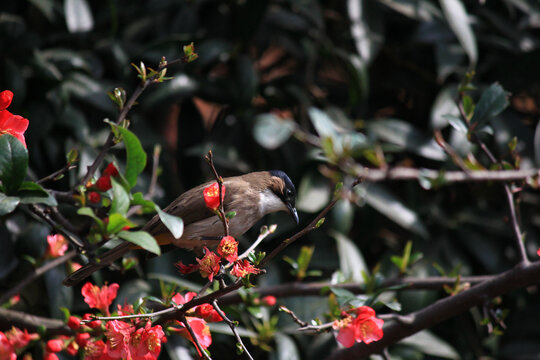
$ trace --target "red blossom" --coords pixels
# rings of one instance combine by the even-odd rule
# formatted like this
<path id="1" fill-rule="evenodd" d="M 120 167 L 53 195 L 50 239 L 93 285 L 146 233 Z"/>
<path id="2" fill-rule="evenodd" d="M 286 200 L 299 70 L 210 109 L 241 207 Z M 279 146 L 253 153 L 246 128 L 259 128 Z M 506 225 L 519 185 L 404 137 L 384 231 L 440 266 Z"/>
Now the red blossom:
<path id="1" fill-rule="evenodd" d="M 113 320 L 106 323 L 106 330 L 105 334 L 107 339 L 106 346 L 107 344 L 107 353 L 110 357 L 115 358 L 127 359 L 132 357 L 131 356 L 129 345 L 131 334 L 135 329 L 133 326 L 125 322 L 117 320 Z"/>
<path id="2" fill-rule="evenodd" d="M 113 163 L 109 163 L 103 172 L 103 175 L 106 176 L 110 176 L 115 177 L 119 175 L 118 169 L 117 169 Z"/>
<path id="3" fill-rule="evenodd" d="M 275 296 L 266 296 L 262 298 L 262 303 L 267 306 L 273 306 L 275 305 L 277 301 Z"/>
<path id="4" fill-rule="evenodd" d="M 384 321 L 375 317 L 376 315 L 375 311 L 370 307 L 366 306 L 362 306 L 356 309 L 356 317 L 354 318 L 350 315 L 347 314 L 343 319 L 334 321 L 333 329 L 338 330 L 337 341 L 346 347 L 351 347 L 355 342 L 363 342 L 367 344 L 380 340 L 383 336 L 382 328 Z"/>
<path id="5" fill-rule="evenodd" d="M 62 351 L 62 350 L 64 346 L 64 342 L 60 339 L 54 339 L 47 341 L 46 348 L 46 350 L 49 352 L 56 353 Z"/>
<path id="6" fill-rule="evenodd" d="M 192 329 L 199 343 L 203 349 L 207 349 L 211 345 L 212 341 L 211 333 L 209 328 L 205 320 L 198 318 L 190 317 L 186 317 L 187 322 Z M 176 321 L 180 328 L 170 328 L 175 331 L 180 335 L 184 337 L 189 340 L 195 344 L 191 335 L 182 322 Z M 200 357 L 202 354 L 198 351 Z"/>
<path id="7" fill-rule="evenodd" d="M 104 176 L 106 175 L 102 176 L 97 180 L 95 185 L 98 190 L 102 192 L 104 192 L 112 188 L 112 185 L 110 176 Z"/>
<path id="8" fill-rule="evenodd" d="M 223 258 L 232 263 L 237 260 L 238 256 L 238 242 L 231 236 L 226 236 L 221 240 L 217 250 L 218 254 Z"/>
<path id="9" fill-rule="evenodd" d="M 220 269 L 220 257 L 206 247 L 205 248 L 205 256 L 201 259 L 196 259 L 200 266 L 199 270 L 203 278 L 208 278 L 211 282 L 214 276 L 218 274 Z"/>
<path id="10" fill-rule="evenodd" d="M 80 347 L 84 348 L 87 344 L 90 339 L 91 335 L 88 333 L 77 333 L 75 336 L 75 341 Z"/>
<path id="11" fill-rule="evenodd" d="M 17 138 L 26 148 L 26 144 L 24 136 L 24 133 L 28 127 L 29 123 L 28 119 L 21 117 L 23 116 L 15 115 L 8 111 L 7 108 L 10 104 L 13 97 L 13 93 L 9 90 L 5 90 L 0 93 L 0 136 L 4 134 L 9 134 Z"/>
<path id="12" fill-rule="evenodd" d="M 16 360 L 17 358 L 14 347 L 13 346 L 7 337 L 3 332 L 0 332 L 0 359 L 3 360 Z"/>
<path id="13" fill-rule="evenodd" d="M 186 303 L 192 300 L 197 294 L 198 293 L 192 292 L 188 292 L 184 295 L 180 294 L 181 293 L 177 293 L 172 297 L 172 301 L 178 305 L 181 305 Z"/>
<path id="14" fill-rule="evenodd" d="M 131 315 L 135 313 L 133 306 L 133 305 L 125 303 L 124 304 L 122 307 L 120 304 L 117 304 L 117 311 L 118 315 L 123 316 L 127 315 Z"/>
<path id="15" fill-rule="evenodd" d="M 22 330 L 18 328 L 13 326 L 9 331 L 5 333 L 5 335 L 15 350 L 21 349 L 25 347 L 33 340 L 39 339 L 39 335 L 35 333 L 30 334 L 27 329 Z M 1 355 L 0 359 L 2 359 Z"/>
<path id="16" fill-rule="evenodd" d="M 84 348 L 85 354 L 84 360 L 108 360 L 112 358 L 107 355 L 105 343 L 101 340 L 92 340 L 87 343 Z"/>
<path id="17" fill-rule="evenodd" d="M 80 348 L 78 344 L 74 341 L 70 341 L 72 342 L 69 342 L 65 349 L 67 353 L 71 355 L 71 356 L 75 356 L 78 352 Z"/>
<path id="18" fill-rule="evenodd" d="M 74 272 L 83 267 L 82 266 L 80 263 L 75 262 L 71 262 L 71 264 L 70 268 L 71 272 Z"/>
<path id="19" fill-rule="evenodd" d="M 211 304 L 202 304 L 194 308 L 196 316 L 203 319 L 208 322 L 218 322 L 223 321 L 223 319 Z"/>
<path id="20" fill-rule="evenodd" d="M 116 297 L 119 285 L 115 283 L 109 285 L 105 285 L 101 288 L 97 286 L 93 285 L 88 281 L 82 288 L 81 292 L 84 297 L 84 301 L 92 308 L 98 309 L 103 313 L 109 315 L 109 307 L 112 302 Z"/>
<path id="21" fill-rule="evenodd" d="M 148 321 L 145 326 L 138 329 L 132 335 L 130 341 L 130 350 L 133 360 L 141 359 L 142 360 L 156 360 L 160 353 L 162 343 L 166 342 L 166 337 L 160 325 L 152 326 Z"/>
<path id="22" fill-rule="evenodd" d="M 43 356 L 43 360 L 59 360 L 58 356 L 55 353 L 51 352 L 45 351 Z"/>
<path id="23" fill-rule="evenodd" d="M 59 234 L 49 235 L 48 234 L 47 239 L 48 246 L 44 257 L 50 258 L 54 258 L 59 257 L 64 255 L 68 248 L 68 244 L 66 240 L 63 235 Z"/>
<path id="24" fill-rule="evenodd" d="M 203 192 L 204 200 L 207 207 L 212 210 L 215 211 L 217 210 L 220 204 L 219 193 L 219 184 L 216 182 L 209 186 L 204 189 Z M 224 198 L 225 194 L 225 190 L 226 190 L 224 185 L 222 185 L 222 201 Z"/>
<path id="25" fill-rule="evenodd" d="M 76 330 L 80 328 L 81 326 L 81 319 L 75 316 L 70 316 L 67 322 L 68 327 L 69 327 L 74 330 Z"/>
<path id="26" fill-rule="evenodd" d="M 84 323 L 89 327 L 92 328 L 96 328 L 101 326 L 101 321 L 99 320 L 94 320 L 92 321 Z M 93 315 L 88 313 L 86 314 L 84 314 L 82 318 L 84 320 L 91 320 L 93 317 Z"/>
<path id="27" fill-rule="evenodd" d="M 179 261 L 179 262 L 175 264 L 181 274 L 189 274 L 191 273 L 199 270 L 199 264 L 190 264 L 186 265 Z"/>
<path id="28" fill-rule="evenodd" d="M 245 260 L 240 260 L 235 262 L 232 271 L 231 269 L 231 274 L 234 276 L 243 278 L 249 274 L 256 274 L 260 273 L 260 269 L 257 268 L 252 265 L 248 260 L 244 259 Z"/>
<path id="29" fill-rule="evenodd" d="M 98 203 L 101 201 L 101 197 L 99 193 L 95 192 L 89 192 L 88 195 L 88 200 L 89 202 L 97 204 Z"/>
<path id="30" fill-rule="evenodd" d="M 540 247 L 537 251 L 537 255 L 540 256 Z"/>

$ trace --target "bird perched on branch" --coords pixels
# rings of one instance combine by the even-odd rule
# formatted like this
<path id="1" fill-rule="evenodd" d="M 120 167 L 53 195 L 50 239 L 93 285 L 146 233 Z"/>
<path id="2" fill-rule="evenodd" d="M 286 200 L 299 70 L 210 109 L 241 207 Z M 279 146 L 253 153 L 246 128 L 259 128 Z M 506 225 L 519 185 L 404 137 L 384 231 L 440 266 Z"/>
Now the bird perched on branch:
<path id="1" fill-rule="evenodd" d="M 281 211 L 288 211 L 298 225 L 298 217 L 295 205 L 296 191 L 292 182 L 285 172 L 278 170 L 254 172 L 239 176 L 222 179 L 225 190 L 223 205 L 225 213 L 233 211 L 237 214 L 229 220 L 229 234 L 234 237 L 241 236 L 266 214 Z M 207 208 L 203 196 L 203 190 L 213 183 L 209 182 L 191 189 L 181 195 L 163 210 L 168 213 L 182 218 L 184 223 L 184 231 L 180 238 L 176 239 L 161 221 L 157 214 L 141 229 L 150 233 L 160 245 L 172 244 L 180 248 L 195 249 L 217 244 L 216 240 L 224 235 L 223 224 L 217 215 Z M 86 278 L 96 271 L 109 265 L 129 251 L 139 247 L 129 242 L 125 242 L 99 256 L 98 261 L 89 263 L 68 276 L 62 283 L 66 286 L 73 286 Z"/>

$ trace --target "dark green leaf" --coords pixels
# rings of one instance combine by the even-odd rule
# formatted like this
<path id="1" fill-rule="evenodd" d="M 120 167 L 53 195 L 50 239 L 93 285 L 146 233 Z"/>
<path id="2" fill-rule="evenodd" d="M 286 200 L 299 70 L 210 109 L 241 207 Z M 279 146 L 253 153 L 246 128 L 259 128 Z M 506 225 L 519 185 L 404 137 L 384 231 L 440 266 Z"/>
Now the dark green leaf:
<path id="1" fill-rule="evenodd" d="M 102 231 L 106 229 L 105 228 L 103 221 L 95 215 L 94 211 L 91 208 L 87 207 L 83 207 L 79 209 L 78 208 L 77 214 L 90 217 L 93 219 Z"/>
<path id="2" fill-rule="evenodd" d="M 130 202 L 128 193 L 125 190 L 115 179 L 111 177 L 113 196 L 110 211 L 111 214 L 116 213 L 123 215 L 126 214 L 129 207 Z"/>
<path id="3" fill-rule="evenodd" d="M 501 113 L 509 104 L 508 98 L 510 94 L 504 90 L 504 89 L 499 83 L 495 83 L 483 92 L 476 106 L 474 114 L 471 120 L 471 124 L 476 124 L 477 129 L 489 121 L 493 117 Z"/>
<path id="4" fill-rule="evenodd" d="M 20 201 L 21 200 L 17 197 L 7 196 L 3 193 L 0 193 L 0 216 L 2 216 L 10 213 L 15 210 Z"/>
<path id="5" fill-rule="evenodd" d="M 147 157 L 137 136 L 129 130 L 122 127 L 118 127 L 118 131 L 122 134 L 124 143 L 126 148 L 127 156 L 126 169 L 125 173 L 125 177 L 131 187 L 135 186 L 137 182 L 137 178 L 139 174 L 143 171 L 146 165 Z"/>
<path id="6" fill-rule="evenodd" d="M 122 231 L 118 233 L 118 237 L 139 246 L 144 249 L 159 256 L 161 254 L 161 250 L 155 239 L 148 233 L 144 231 L 133 231 L 135 232 L 127 231 Z"/>
<path id="7" fill-rule="evenodd" d="M 174 237 L 178 239 L 182 236 L 184 229 L 184 224 L 182 219 L 176 216 L 167 213 L 163 211 L 158 207 L 156 205 L 156 210 L 162 222 L 169 230 Z"/>
<path id="8" fill-rule="evenodd" d="M 17 191 L 23 181 L 26 174 L 28 163 L 28 153 L 26 149 L 20 141 L 9 134 L 0 136 L 0 180 L 4 189 L 7 194 L 11 194 Z"/>
<path id="9" fill-rule="evenodd" d="M 446 19 L 450 27 L 458 39 L 461 45 L 467 54 L 469 58 L 471 66 L 474 68 L 477 62 L 478 54 L 476 39 L 472 30 L 465 7 L 460 0 L 440 0 L 441 7 L 444 13 Z"/>
<path id="10" fill-rule="evenodd" d="M 19 188 L 16 196 L 20 197 L 21 203 L 27 204 L 34 203 L 41 203 L 50 206 L 58 206 L 56 199 L 52 196 L 42 187 L 39 184 L 31 182 L 23 182 Z"/>

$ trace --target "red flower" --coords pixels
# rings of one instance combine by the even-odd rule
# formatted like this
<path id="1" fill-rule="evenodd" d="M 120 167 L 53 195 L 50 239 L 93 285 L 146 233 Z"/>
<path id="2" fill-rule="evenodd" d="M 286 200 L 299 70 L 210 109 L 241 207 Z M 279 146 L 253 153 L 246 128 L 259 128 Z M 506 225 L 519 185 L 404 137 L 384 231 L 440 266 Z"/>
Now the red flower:
<path id="1" fill-rule="evenodd" d="M 98 190 L 102 192 L 104 192 L 112 188 L 112 185 L 110 176 L 104 176 L 106 175 L 102 176 L 97 180 L 97 181 L 95 185 Z"/>
<path id="2" fill-rule="evenodd" d="M 188 292 L 184 295 L 180 294 L 181 293 L 177 293 L 172 297 L 172 301 L 178 305 L 181 305 L 186 303 L 192 300 L 197 294 L 198 293 L 192 292 Z"/>
<path id="3" fill-rule="evenodd" d="M 88 281 L 82 288 L 82 294 L 84 297 L 84 301 L 92 308 L 98 309 L 103 313 L 109 315 L 109 307 L 112 302 L 116 297 L 119 285 L 114 283 L 109 286 L 105 285 L 101 288 L 97 286 L 93 285 Z"/>
<path id="4" fill-rule="evenodd" d="M 13 326 L 9 331 L 5 333 L 5 335 L 15 350 L 21 349 L 27 346 L 30 342 L 30 341 L 39 339 L 39 335 L 35 333 L 31 334 L 28 333 L 27 329 L 22 330 L 18 328 Z M 1 355 L 0 359 L 3 359 Z"/>
<path id="5" fill-rule="evenodd" d="M 46 351 L 44 353 L 43 360 L 59 360 L 58 356 L 55 353 Z"/>
<path id="6" fill-rule="evenodd" d="M 87 343 L 84 349 L 85 351 L 85 355 L 84 360 L 108 360 L 112 358 L 107 355 L 105 343 L 101 340 L 92 340 Z"/>
<path id="7" fill-rule="evenodd" d="M 107 353 L 110 357 L 117 358 L 126 359 L 131 358 L 129 344 L 131 336 L 131 333 L 135 331 L 135 328 L 131 325 L 125 322 L 116 320 L 114 320 L 107 322 L 105 334 L 107 338 L 106 346 L 107 344 Z"/>
<path id="8" fill-rule="evenodd" d="M 210 251 L 206 246 L 205 249 L 205 256 L 201 259 L 196 259 L 199 264 L 200 268 L 201 277 L 205 278 L 207 277 L 211 282 L 214 276 L 218 274 L 220 269 L 220 257 L 214 253 Z"/>
<path id="9" fill-rule="evenodd" d="M 212 341 L 210 330 L 207 324 L 203 319 L 188 317 L 186 317 L 187 322 L 192 329 L 199 343 L 203 349 L 207 349 L 211 345 Z M 189 340 L 195 344 L 191 335 L 182 322 L 176 321 L 180 328 L 169 328 L 175 331 L 180 335 Z M 198 351 L 200 357 L 202 354 Z"/>
<path id="10" fill-rule="evenodd" d="M 70 268 L 71 272 L 75 272 L 76 271 L 82 267 L 82 265 L 76 262 L 71 262 L 71 264 Z"/>
<path id="11" fill-rule="evenodd" d="M 60 234 L 53 235 L 48 235 L 47 240 L 48 246 L 44 257 L 50 258 L 54 258 L 59 257 L 64 255 L 68 248 L 68 244 L 66 239 Z"/>
<path id="12" fill-rule="evenodd" d="M 101 197 L 99 193 L 95 192 L 89 192 L 88 195 L 88 201 L 89 201 L 96 204 L 100 202 L 101 201 Z"/>
<path id="13" fill-rule="evenodd" d="M 103 173 L 104 176 L 110 176 L 115 177 L 119 175 L 118 169 L 117 169 L 113 163 L 109 163 Z"/>
<path id="14" fill-rule="evenodd" d="M 3 360 L 16 360 L 17 358 L 14 347 L 13 346 L 7 337 L 3 332 L 0 332 L 0 359 Z"/>
<path id="15" fill-rule="evenodd" d="M 262 303 L 267 306 L 274 306 L 276 303 L 277 302 L 276 297 L 272 296 L 266 296 L 262 298 Z"/>
<path id="16" fill-rule="evenodd" d="M 96 328 L 101 326 L 101 321 L 99 320 L 95 320 L 93 321 L 88 322 L 84 323 L 89 327 L 92 328 Z M 84 314 L 82 318 L 84 320 L 91 320 L 93 317 L 94 316 L 88 313 L 86 314 Z"/>
<path id="17" fill-rule="evenodd" d="M 195 308 L 195 312 L 196 316 L 203 319 L 208 322 L 216 322 L 223 321 L 223 319 L 211 304 L 202 304 L 196 307 Z"/>
<path id="18" fill-rule="evenodd" d="M 374 341 L 380 340 L 383 336 L 382 328 L 384 321 L 375 317 L 376 313 L 371 307 L 366 306 L 362 306 L 356 309 L 356 316 L 354 319 L 350 314 L 340 320 L 336 320 L 333 325 L 334 329 L 339 331 L 336 340 L 346 347 L 351 347 L 356 341 L 368 344 Z"/>
<path id="19" fill-rule="evenodd" d="M 81 347 L 85 347 L 90 339 L 91 335 L 88 333 L 77 333 L 75 336 L 75 342 Z"/>
<path id="20" fill-rule="evenodd" d="M 212 210 L 215 211 L 217 210 L 220 204 L 219 193 L 219 186 L 217 182 L 215 182 L 209 186 L 204 189 L 203 192 L 204 200 L 207 207 Z M 223 201 L 225 194 L 225 187 L 223 184 L 222 189 L 222 198 L 221 198 Z"/>
<path id="21" fill-rule="evenodd" d="M 537 255 L 540 256 L 540 247 L 537 251 Z"/>
<path id="22" fill-rule="evenodd" d="M 74 341 L 70 341 L 72 342 L 69 342 L 65 349 L 67 353 L 68 353 L 72 356 L 75 356 L 78 352 L 80 348 L 78 344 Z"/>
<path id="23" fill-rule="evenodd" d="M 184 265 L 180 260 L 179 262 L 175 264 L 181 274 L 189 274 L 195 271 L 198 271 L 200 266 L 198 265 L 200 264 L 192 264 Z"/>
<path id="24" fill-rule="evenodd" d="M 125 303 L 124 304 L 122 307 L 120 304 L 117 304 L 117 311 L 118 315 L 122 316 L 135 314 L 135 312 L 133 306 L 133 305 Z"/>
<path id="25" fill-rule="evenodd" d="M 226 236 L 222 238 L 222 239 L 217 249 L 218 254 L 223 258 L 232 263 L 237 260 L 238 254 L 238 242 L 231 236 Z"/>
<path id="26" fill-rule="evenodd" d="M 74 330 L 80 329 L 81 324 L 80 320 L 81 321 L 78 317 L 74 316 L 70 316 L 67 322 L 68 327 L 69 327 Z"/>
<path id="27" fill-rule="evenodd" d="M 260 273 L 260 269 L 257 268 L 252 265 L 248 260 L 244 259 L 245 260 L 240 260 L 235 262 L 232 271 L 231 269 L 231 274 L 237 277 L 241 277 L 242 278 L 249 274 L 256 274 Z"/>
<path id="28" fill-rule="evenodd" d="M 9 134 L 17 138 L 26 148 L 26 144 L 24 136 L 24 133 L 28 127 L 29 121 L 21 116 L 12 114 L 6 109 L 10 104 L 13 97 L 13 92 L 6 90 L 0 93 L 0 136 L 4 134 Z"/>
<path id="29" fill-rule="evenodd" d="M 54 339 L 47 341 L 46 348 L 47 351 L 53 353 L 61 352 L 64 346 L 64 342 L 62 340 L 58 339 Z"/>
<path id="30" fill-rule="evenodd" d="M 152 326 L 148 321 L 145 326 L 136 330 L 132 335 L 130 341 L 130 352 L 134 360 L 138 359 L 145 360 L 156 360 L 160 353 L 162 343 L 166 342 L 166 337 L 160 325 Z"/>

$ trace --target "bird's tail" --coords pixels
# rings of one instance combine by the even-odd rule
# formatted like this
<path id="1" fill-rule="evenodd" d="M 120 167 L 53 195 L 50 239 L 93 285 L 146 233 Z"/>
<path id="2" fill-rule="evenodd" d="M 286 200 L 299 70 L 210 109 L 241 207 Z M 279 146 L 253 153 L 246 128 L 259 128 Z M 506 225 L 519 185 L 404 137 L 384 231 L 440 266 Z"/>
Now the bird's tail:
<path id="1" fill-rule="evenodd" d="M 76 271 L 67 276 L 62 283 L 65 286 L 72 286 L 77 284 L 88 277 L 93 273 L 98 270 L 103 268 L 111 264 L 116 260 L 122 257 L 126 253 L 131 250 L 135 248 L 130 242 L 125 242 L 106 252 L 101 256 L 99 258 L 99 262 L 90 263 L 82 267 Z"/>

